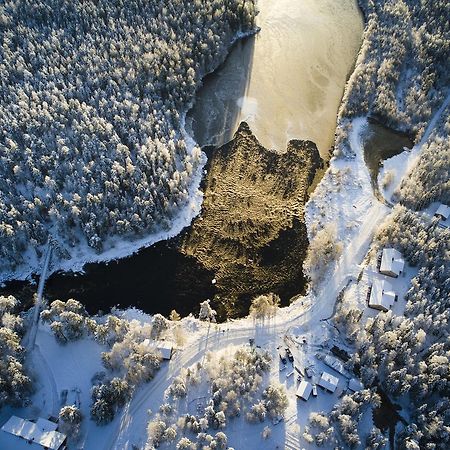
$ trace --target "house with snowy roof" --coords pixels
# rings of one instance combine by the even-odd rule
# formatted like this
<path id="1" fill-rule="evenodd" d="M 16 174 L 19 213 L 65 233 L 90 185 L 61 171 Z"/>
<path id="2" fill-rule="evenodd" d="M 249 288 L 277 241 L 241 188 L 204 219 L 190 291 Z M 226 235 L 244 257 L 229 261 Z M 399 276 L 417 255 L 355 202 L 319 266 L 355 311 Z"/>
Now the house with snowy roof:
<path id="1" fill-rule="evenodd" d="M 338 378 L 334 376 L 329 373 L 324 371 L 321 376 L 319 380 L 318 385 L 322 387 L 332 393 L 334 393 L 337 387 L 339 380 Z"/>
<path id="2" fill-rule="evenodd" d="M 1 427 L 0 436 L 0 448 L 3 450 L 62 450 L 66 448 L 66 435 L 57 431 L 57 423 L 39 417 L 35 422 L 30 420 L 20 418 L 16 416 L 11 416 L 5 424 Z"/>
<path id="3" fill-rule="evenodd" d="M 308 400 L 311 394 L 312 390 L 312 386 L 310 382 L 303 380 L 302 380 L 299 385 L 296 394 L 297 397 L 301 398 L 306 401 Z"/>
<path id="4" fill-rule="evenodd" d="M 393 248 L 385 248 L 383 250 L 380 268 L 380 273 L 393 277 L 397 277 L 403 272 L 405 263 L 400 252 Z"/>
<path id="5" fill-rule="evenodd" d="M 146 338 L 142 343 L 145 347 L 153 348 L 160 352 L 164 360 L 170 360 L 172 357 L 174 347 L 172 343 L 163 340 L 159 341 L 154 341 L 150 339 Z"/>
<path id="6" fill-rule="evenodd" d="M 392 286 L 387 280 L 383 280 L 375 279 L 372 285 L 368 305 L 369 307 L 375 309 L 386 312 L 392 307 L 397 298 L 396 294 L 393 290 Z"/>

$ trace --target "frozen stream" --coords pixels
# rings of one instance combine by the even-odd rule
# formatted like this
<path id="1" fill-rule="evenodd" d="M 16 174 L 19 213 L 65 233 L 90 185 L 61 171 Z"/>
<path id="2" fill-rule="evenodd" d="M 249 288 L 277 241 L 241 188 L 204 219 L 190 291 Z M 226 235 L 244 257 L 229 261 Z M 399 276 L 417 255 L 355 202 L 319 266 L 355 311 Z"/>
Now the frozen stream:
<path id="1" fill-rule="evenodd" d="M 205 79 L 203 88 L 199 91 L 196 104 L 190 114 L 194 136 L 200 145 L 219 145 L 230 140 L 240 121 L 247 121 L 255 135 L 265 147 L 284 151 L 288 140 L 294 138 L 311 140 L 316 143 L 322 156 L 326 155 L 332 144 L 336 125 L 336 116 L 346 82 L 352 70 L 361 41 L 363 28 L 363 18 L 354 0 L 258 0 L 259 12 L 257 23 L 262 29 L 257 35 L 236 44 L 220 69 Z"/>

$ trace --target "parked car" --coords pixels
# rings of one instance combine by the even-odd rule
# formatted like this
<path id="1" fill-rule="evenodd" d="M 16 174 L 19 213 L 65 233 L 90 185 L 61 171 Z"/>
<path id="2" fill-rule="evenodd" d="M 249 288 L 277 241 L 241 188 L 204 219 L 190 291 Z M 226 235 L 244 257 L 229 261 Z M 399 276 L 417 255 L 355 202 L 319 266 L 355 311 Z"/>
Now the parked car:
<path id="1" fill-rule="evenodd" d="M 278 347 L 279 356 L 282 363 L 283 364 L 285 365 L 287 362 L 287 354 L 286 349 L 282 347 Z"/>
<path id="2" fill-rule="evenodd" d="M 310 367 L 306 367 L 305 369 L 305 373 L 308 378 L 311 378 L 313 375 L 313 371 Z"/>
<path id="3" fill-rule="evenodd" d="M 286 374 L 286 378 L 290 377 L 292 374 L 293 376 L 294 370 L 293 368 L 291 371 L 290 371 Z"/>
<path id="4" fill-rule="evenodd" d="M 315 398 L 317 395 L 317 386 L 316 384 L 312 384 L 312 394 Z"/>
<path id="5" fill-rule="evenodd" d="M 286 353 L 288 358 L 290 362 L 293 362 L 294 360 L 294 358 L 289 348 L 284 349 L 286 350 Z"/>
<path id="6" fill-rule="evenodd" d="M 281 372 L 286 369 L 286 365 L 282 365 L 279 370 Z"/>

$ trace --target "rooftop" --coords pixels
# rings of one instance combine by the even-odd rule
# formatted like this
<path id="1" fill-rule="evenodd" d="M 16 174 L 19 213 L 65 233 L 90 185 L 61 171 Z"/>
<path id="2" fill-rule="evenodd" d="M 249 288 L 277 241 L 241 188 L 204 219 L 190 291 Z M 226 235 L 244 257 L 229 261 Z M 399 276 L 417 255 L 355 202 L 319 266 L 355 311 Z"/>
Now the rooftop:
<path id="1" fill-rule="evenodd" d="M 383 250 L 380 268 L 380 272 L 386 274 L 390 275 L 397 276 L 402 272 L 403 272 L 405 263 L 400 252 L 393 248 L 385 248 Z"/>
<path id="2" fill-rule="evenodd" d="M 57 450 L 62 446 L 67 436 L 57 431 L 56 432 L 57 424 L 48 420 L 41 418 L 37 419 L 36 423 L 29 420 L 20 418 L 16 416 L 11 416 L 7 422 L 2 426 L 0 436 L 0 447 L 4 450 L 20 450 L 25 443 L 27 449 L 39 448 L 43 448 L 51 450 Z"/>
<path id="3" fill-rule="evenodd" d="M 312 386 L 310 382 L 303 380 L 302 380 L 298 387 L 296 394 L 299 397 L 307 401 L 309 398 L 311 394 L 312 390 Z"/>
<path id="4" fill-rule="evenodd" d="M 322 387 L 330 391 L 330 392 L 334 392 L 335 391 L 339 381 L 340 380 L 336 377 L 327 372 L 323 372 L 321 377 L 319 380 L 318 384 Z"/>
<path id="5" fill-rule="evenodd" d="M 392 288 L 392 286 L 389 282 L 385 280 L 375 279 L 373 283 L 369 299 L 369 307 L 382 310 L 383 311 L 387 311 L 391 308 L 395 301 L 396 295 Z"/>

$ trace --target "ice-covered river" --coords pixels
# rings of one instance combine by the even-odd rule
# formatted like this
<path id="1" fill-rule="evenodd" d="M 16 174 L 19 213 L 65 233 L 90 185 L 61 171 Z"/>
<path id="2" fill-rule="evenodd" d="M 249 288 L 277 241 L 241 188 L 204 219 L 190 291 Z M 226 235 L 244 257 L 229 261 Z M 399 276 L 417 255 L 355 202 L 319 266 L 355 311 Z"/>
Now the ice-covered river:
<path id="1" fill-rule="evenodd" d="M 199 91 L 196 103 L 189 116 L 196 140 L 202 145 L 219 145 L 230 140 L 239 122 L 243 120 L 247 122 L 264 147 L 284 151 L 288 140 L 294 138 L 311 140 L 316 143 L 321 154 L 325 156 L 333 141 L 336 123 L 336 116 L 346 82 L 353 68 L 362 37 L 363 18 L 355 0 L 258 0 L 259 12 L 257 23 L 261 30 L 257 35 L 236 44 L 220 69 L 205 79 L 204 85 Z"/>

